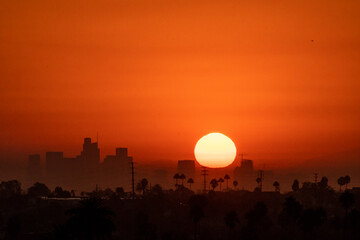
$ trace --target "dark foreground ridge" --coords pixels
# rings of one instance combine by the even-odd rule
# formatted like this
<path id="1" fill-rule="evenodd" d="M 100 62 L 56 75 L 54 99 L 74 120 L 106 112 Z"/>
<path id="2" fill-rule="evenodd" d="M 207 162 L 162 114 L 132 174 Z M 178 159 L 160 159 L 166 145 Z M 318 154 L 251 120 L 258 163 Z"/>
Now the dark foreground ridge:
<path id="1" fill-rule="evenodd" d="M 21 185 L 17 180 L 2 182 L 0 186 L 0 239 L 162 239 L 166 240 L 177 239 L 196 239 L 200 240 L 221 239 L 247 239 L 251 240 L 262 239 L 360 239 L 360 191 L 355 188 L 348 190 L 336 192 L 324 183 L 304 183 L 302 187 L 294 187 L 292 192 L 282 194 L 275 188 L 275 192 L 262 192 L 257 189 L 253 192 L 242 190 L 209 191 L 203 194 L 196 194 L 191 190 L 183 185 L 178 184 L 174 190 L 164 190 L 158 184 L 151 187 L 145 178 L 137 183 L 137 196 L 125 192 L 123 188 L 96 190 L 76 196 L 74 191 L 67 191 L 57 186 L 52 192 L 45 184 L 36 183 L 26 191 L 21 190 Z"/>

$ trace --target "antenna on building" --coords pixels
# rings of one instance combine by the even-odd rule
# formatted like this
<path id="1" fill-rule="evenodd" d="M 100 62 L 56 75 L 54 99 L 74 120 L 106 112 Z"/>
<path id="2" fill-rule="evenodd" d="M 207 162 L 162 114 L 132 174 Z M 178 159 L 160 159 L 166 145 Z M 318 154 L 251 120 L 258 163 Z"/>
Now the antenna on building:
<path id="1" fill-rule="evenodd" d="M 98 144 L 98 133 L 97 131 L 96 140 Z"/>

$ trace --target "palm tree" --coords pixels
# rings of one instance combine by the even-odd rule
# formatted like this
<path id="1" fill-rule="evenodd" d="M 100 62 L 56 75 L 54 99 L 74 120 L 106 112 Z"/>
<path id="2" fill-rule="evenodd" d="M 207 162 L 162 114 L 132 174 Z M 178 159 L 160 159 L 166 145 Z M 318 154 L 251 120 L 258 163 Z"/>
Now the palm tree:
<path id="1" fill-rule="evenodd" d="M 328 178 L 325 176 L 323 176 L 318 184 L 319 188 L 323 190 L 327 189 L 328 187 Z"/>
<path id="2" fill-rule="evenodd" d="M 223 178 L 219 178 L 218 182 L 220 183 L 220 192 L 222 188 L 222 182 L 223 184 L 224 180 Z"/>
<path id="3" fill-rule="evenodd" d="M 187 182 L 189 184 L 189 188 L 191 191 L 191 184 L 195 183 L 193 182 L 195 181 L 191 178 L 189 178 Z"/>
<path id="4" fill-rule="evenodd" d="M 228 182 L 230 178 L 230 177 L 227 173 L 224 177 L 224 178 L 226 181 L 226 186 L 227 190 L 229 190 L 228 186 Z"/>
<path id="5" fill-rule="evenodd" d="M 180 176 L 177 172 L 173 177 L 175 180 L 176 181 L 175 185 L 177 188 L 178 184 L 178 180 L 180 177 Z"/>
<path id="6" fill-rule="evenodd" d="M 347 185 L 349 184 L 351 180 L 350 176 L 346 175 L 344 178 L 345 185 L 345 189 L 347 189 Z"/>
<path id="7" fill-rule="evenodd" d="M 235 227 L 238 222 L 239 224 L 239 219 L 237 214 L 236 212 L 232 210 L 232 211 L 227 212 L 224 218 L 225 223 L 227 227 L 231 230 L 233 230 Z M 229 237 L 230 239 L 230 236 Z"/>
<path id="8" fill-rule="evenodd" d="M 341 188 L 344 184 L 345 186 L 345 178 L 344 177 L 340 177 L 337 181 L 340 187 L 340 191 L 341 193 Z"/>
<path id="9" fill-rule="evenodd" d="M 273 184 L 273 185 L 275 188 L 275 192 L 279 192 L 280 190 L 280 185 L 278 181 L 275 181 Z"/>
<path id="10" fill-rule="evenodd" d="M 342 205 L 345 209 L 345 217 L 347 220 L 348 212 L 349 208 L 350 208 L 354 205 L 355 201 L 355 199 L 354 195 L 347 190 L 340 196 L 340 198 L 339 199 Z"/>
<path id="11" fill-rule="evenodd" d="M 142 178 L 144 179 L 141 179 L 140 183 L 139 181 L 136 187 L 136 190 L 140 192 L 142 191 L 143 195 L 144 195 L 146 189 L 148 184 L 148 180 L 146 178 Z"/>
<path id="12" fill-rule="evenodd" d="M 234 180 L 233 183 L 234 189 L 235 187 L 235 190 L 238 185 L 238 181 Z"/>
<path id="13" fill-rule="evenodd" d="M 110 210 L 102 206 L 102 202 L 100 199 L 92 198 L 85 200 L 81 201 L 79 206 L 70 210 L 66 213 L 71 216 L 70 217 L 67 223 L 71 234 L 77 239 L 102 239 L 111 237 L 111 233 L 115 230 L 115 226 L 113 222 L 114 213 Z"/>
<path id="14" fill-rule="evenodd" d="M 203 207 L 207 205 L 208 202 L 205 196 L 203 195 L 193 195 L 189 200 L 190 211 L 190 215 L 194 222 L 194 240 L 198 239 L 197 238 L 198 232 L 197 234 L 198 228 L 198 224 L 200 221 L 204 216 L 204 212 Z"/>
<path id="15" fill-rule="evenodd" d="M 210 184 L 213 189 L 214 191 L 215 189 L 218 185 L 218 181 L 216 179 L 212 179 L 210 182 Z"/>
<path id="16" fill-rule="evenodd" d="M 178 177 L 180 178 L 182 183 L 181 184 L 183 187 L 184 183 L 183 185 L 185 178 L 186 180 L 186 176 L 183 174 L 182 174 Z"/>
<path id="17" fill-rule="evenodd" d="M 256 180 L 256 181 L 258 185 L 259 186 L 260 186 L 261 180 L 261 178 L 259 176 Z"/>

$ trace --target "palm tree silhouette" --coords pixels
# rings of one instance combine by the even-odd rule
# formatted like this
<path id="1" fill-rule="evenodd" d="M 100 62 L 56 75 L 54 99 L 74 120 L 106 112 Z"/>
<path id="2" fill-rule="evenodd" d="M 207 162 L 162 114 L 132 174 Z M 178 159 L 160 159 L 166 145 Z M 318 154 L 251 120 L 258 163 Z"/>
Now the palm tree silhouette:
<path id="1" fill-rule="evenodd" d="M 337 181 L 340 187 L 340 191 L 341 193 L 341 188 L 344 184 L 345 186 L 345 178 L 344 177 L 340 177 Z"/>
<path id="2" fill-rule="evenodd" d="M 226 186 L 227 190 L 229 190 L 228 186 L 228 182 L 230 178 L 230 177 L 227 173 L 224 177 L 224 178 L 226 181 Z"/>
<path id="3" fill-rule="evenodd" d="M 273 184 L 273 185 L 275 188 L 275 192 L 279 192 L 280 190 L 280 185 L 278 181 L 275 181 Z"/>
<path id="4" fill-rule="evenodd" d="M 347 175 L 344 177 L 345 189 L 347 189 L 347 185 L 349 184 L 351 180 L 350 176 Z"/>
<path id="5" fill-rule="evenodd" d="M 231 230 L 233 230 L 235 227 L 238 222 L 239 224 L 239 219 L 237 214 L 236 212 L 232 210 L 232 211 L 227 212 L 224 218 L 225 223 L 227 227 Z M 230 236 L 229 237 L 230 239 Z"/>
<path id="6" fill-rule="evenodd" d="M 191 191 L 191 186 L 194 182 L 195 181 L 191 178 L 189 178 L 187 182 L 189 184 L 189 188 Z"/>
<path id="7" fill-rule="evenodd" d="M 234 189 L 235 187 L 235 190 L 238 185 L 238 181 L 234 180 L 233 183 Z"/>
<path id="8" fill-rule="evenodd" d="M 218 185 L 218 181 L 216 179 L 212 179 L 210 182 L 210 184 L 213 189 L 214 191 L 215 189 Z"/>
<path id="9" fill-rule="evenodd" d="M 340 198 L 339 199 L 341 203 L 345 210 L 345 218 L 347 219 L 349 207 L 350 209 L 355 203 L 355 199 L 354 195 L 347 190 L 340 196 Z"/>
<path id="10" fill-rule="evenodd" d="M 218 182 L 220 183 L 220 192 L 222 189 L 222 184 L 224 181 L 224 179 L 223 178 L 219 178 Z"/>
<path id="11" fill-rule="evenodd" d="M 107 237 L 111 237 L 111 233 L 115 230 L 115 226 L 112 219 L 114 217 L 114 213 L 110 210 L 102 206 L 102 200 L 94 198 L 91 198 L 86 200 L 81 201 L 79 206 L 68 211 L 67 214 L 70 215 L 70 219 L 68 220 L 67 224 L 69 228 L 71 235 L 74 235 L 76 239 L 103 239 Z"/>
<path id="12" fill-rule="evenodd" d="M 175 185 L 177 188 L 178 184 L 178 180 L 180 177 L 180 176 L 177 172 L 173 177 L 175 180 L 176 181 Z"/>
<path id="13" fill-rule="evenodd" d="M 203 195 L 193 195 L 189 200 L 190 211 L 190 215 L 194 222 L 194 240 L 198 239 L 197 238 L 198 232 L 197 234 L 198 228 L 198 224 L 200 221 L 204 216 L 204 212 L 203 207 L 206 206 L 208 202 L 207 201 L 206 197 Z"/>
<path id="14" fill-rule="evenodd" d="M 184 185 L 184 181 L 186 178 L 187 177 L 183 174 L 182 173 L 179 177 L 180 180 L 181 178 L 181 185 L 183 186 Z"/>
<path id="15" fill-rule="evenodd" d="M 261 190 L 259 191 L 263 190 L 261 188 L 261 184 L 262 180 L 259 176 L 257 179 L 256 177 L 256 181 L 258 185 L 258 188 Z"/>

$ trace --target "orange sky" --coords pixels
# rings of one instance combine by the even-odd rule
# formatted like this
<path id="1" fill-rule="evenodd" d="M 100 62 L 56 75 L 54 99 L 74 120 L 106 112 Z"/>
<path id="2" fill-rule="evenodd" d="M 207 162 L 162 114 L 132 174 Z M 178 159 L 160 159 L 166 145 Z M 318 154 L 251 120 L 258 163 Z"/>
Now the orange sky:
<path id="1" fill-rule="evenodd" d="M 83 137 L 94 137 L 99 132 L 102 155 L 113 154 L 116 146 L 128 146 L 130 154 L 140 161 L 159 159 L 174 159 L 193 158 L 193 148 L 200 137 L 212 131 L 222 132 L 234 140 L 239 152 L 247 152 L 252 159 L 284 159 L 275 164 L 290 164 L 286 159 L 301 159 L 316 155 L 360 148 L 360 1 L 196 1 L 192 0 L 172 1 L 98 1 L 86 0 L 58 1 L 14 1 L 0 2 L 0 151 L 3 158 L 14 152 L 28 153 L 61 150 L 69 157 L 80 152 Z"/>

